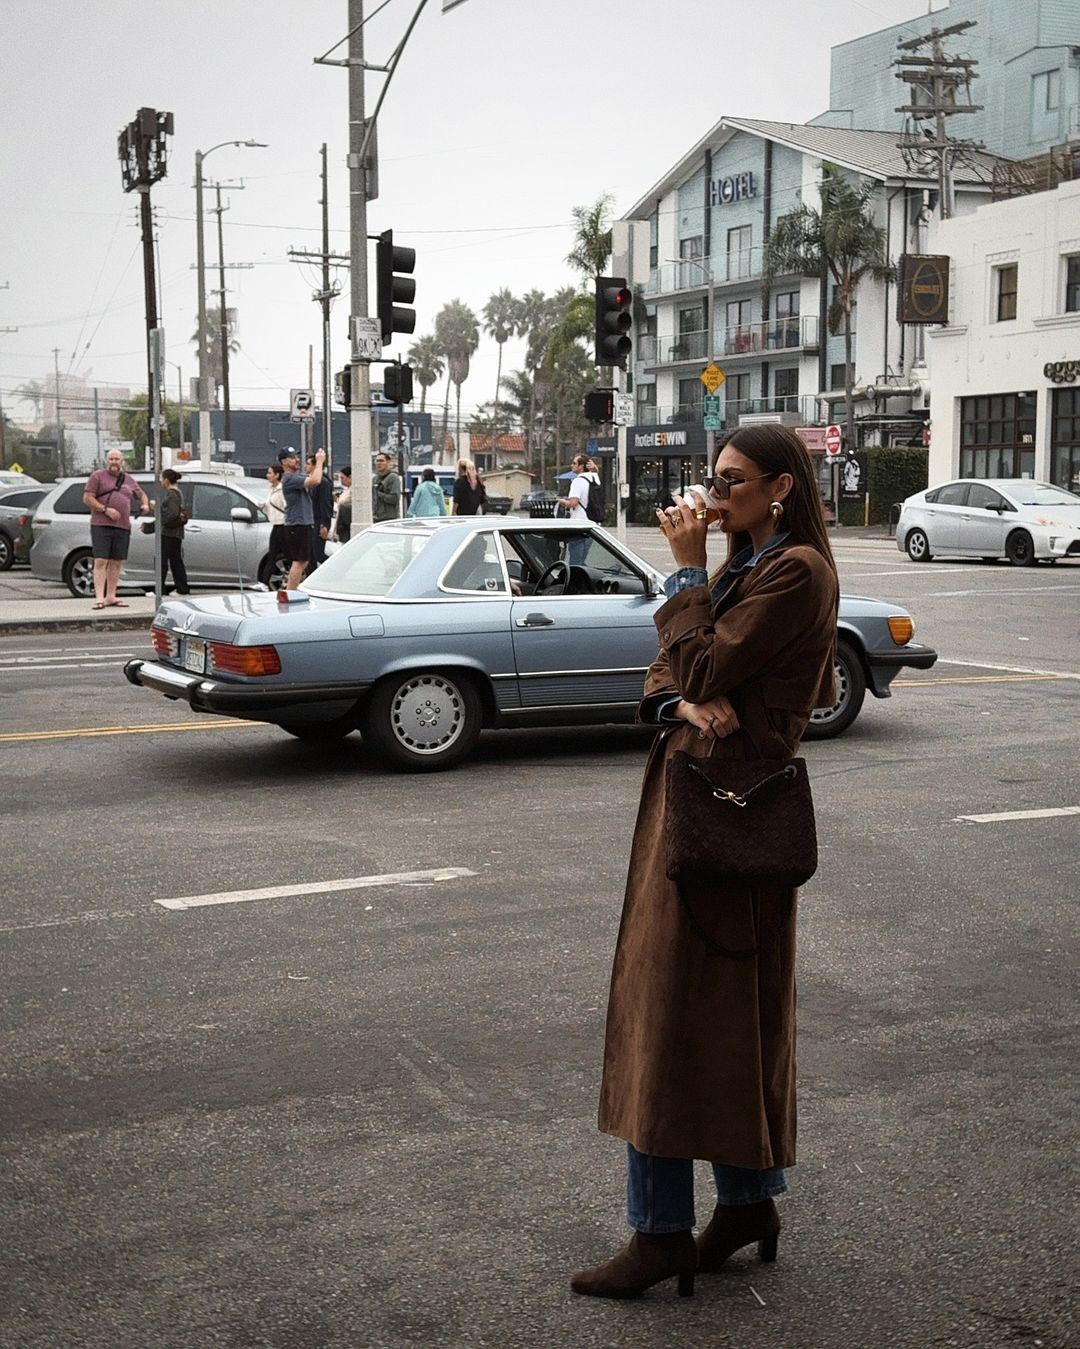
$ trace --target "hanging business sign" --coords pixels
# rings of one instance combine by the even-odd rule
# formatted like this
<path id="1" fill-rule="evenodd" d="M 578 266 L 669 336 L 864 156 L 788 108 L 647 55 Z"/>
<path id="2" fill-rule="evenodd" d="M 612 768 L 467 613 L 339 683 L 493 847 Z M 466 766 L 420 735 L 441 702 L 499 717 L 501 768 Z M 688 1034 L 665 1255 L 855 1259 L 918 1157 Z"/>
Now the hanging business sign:
<path id="1" fill-rule="evenodd" d="M 722 178 L 713 179 L 710 185 L 710 205 L 714 206 L 725 205 L 755 197 L 757 193 L 755 178 L 753 172 L 744 172 Z"/>
<path id="2" fill-rule="evenodd" d="M 898 293 L 898 321 L 904 324 L 948 324 L 950 258 L 945 255 L 929 255 L 903 254 L 899 260 Z"/>
<path id="3" fill-rule="evenodd" d="M 840 463 L 840 497 L 842 501 L 862 500 L 866 491 L 867 475 L 867 462 L 865 454 L 850 454 Z"/>

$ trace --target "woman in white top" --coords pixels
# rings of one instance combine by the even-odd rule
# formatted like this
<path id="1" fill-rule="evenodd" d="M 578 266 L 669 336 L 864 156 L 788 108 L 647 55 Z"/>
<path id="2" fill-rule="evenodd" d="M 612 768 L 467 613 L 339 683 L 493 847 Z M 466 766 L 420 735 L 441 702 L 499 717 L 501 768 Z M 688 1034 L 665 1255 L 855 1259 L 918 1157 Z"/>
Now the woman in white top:
<path id="1" fill-rule="evenodd" d="M 285 502 L 282 486 L 282 470 L 280 464 L 273 464 L 268 467 L 265 475 L 271 489 L 263 508 L 272 527 L 269 542 L 268 549 L 271 559 L 277 559 L 284 556 L 284 537 L 283 528 L 284 524 Z"/>

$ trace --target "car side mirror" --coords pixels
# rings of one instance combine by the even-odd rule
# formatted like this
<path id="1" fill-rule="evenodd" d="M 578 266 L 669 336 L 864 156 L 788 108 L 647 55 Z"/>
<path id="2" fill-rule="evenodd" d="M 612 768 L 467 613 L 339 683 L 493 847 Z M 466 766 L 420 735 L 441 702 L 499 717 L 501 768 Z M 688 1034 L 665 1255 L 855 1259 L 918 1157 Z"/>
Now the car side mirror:
<path id="1" fill-rule="evenodd" d="M 247 523 L 251 523 L 254 517 L 249 507 L 238 506 L 240 507 L 232 507 L 230 511 L 230 517 L 233 522 Z"/>

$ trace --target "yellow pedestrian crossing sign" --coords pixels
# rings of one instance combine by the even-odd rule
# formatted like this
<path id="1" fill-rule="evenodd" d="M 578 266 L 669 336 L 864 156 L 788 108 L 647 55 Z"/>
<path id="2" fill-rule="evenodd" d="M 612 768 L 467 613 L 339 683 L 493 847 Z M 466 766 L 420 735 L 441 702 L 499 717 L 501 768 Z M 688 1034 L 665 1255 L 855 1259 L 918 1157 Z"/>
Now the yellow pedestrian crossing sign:
<path id="1" fill-rule="evenodd" d="M 725 381 L 725 376 L 723 372 L 714 362 L 710 362 L 701 373 L 699 377 L 709 394 L 713 394 Z"/>
<path id="2" fill-rule="evenodd" d="M 17 473 L 22 473 L 23 471 L 22 465 L 18 463 L 13 463 L 10 467 L 10 471 Z"/>

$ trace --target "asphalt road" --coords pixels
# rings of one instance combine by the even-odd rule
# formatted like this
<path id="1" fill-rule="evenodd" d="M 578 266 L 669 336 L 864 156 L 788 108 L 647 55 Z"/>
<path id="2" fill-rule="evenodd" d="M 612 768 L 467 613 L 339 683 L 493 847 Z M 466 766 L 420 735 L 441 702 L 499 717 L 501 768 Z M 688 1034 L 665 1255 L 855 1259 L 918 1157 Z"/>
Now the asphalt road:
<path id="1" fill-rule="evenodd" d="M 943 661 L 873 702 L 843 739 L 807 745 L 824 846 L 821 871 L 800 899 L 800 1166 L 794 1170 L 777 1265 L 740 1261 L 685 1300 L 665 1288 L 632 1305 L 573 1299 L 567 1274 L 624 1242 L 622 1148 L 594 1129 L 606 982 L 647 735 L 635 729 L 488 734 L 474 760 L 452 774 L 409 779 L 382 773 L 356 736 L 326 755 L 267 728 L 206 720 L 125 684 L 118 663 L 141 646 L 137 634 L 19 637 L 0 642 L 3 867 L 0 920 L 3 1091 L 0 1100 L 0 1344 L 20 1349 L 384 1346 L 738 1346 L 742 1349 L 989 1349 L 1077 1343 L 1075 1236 L 1068 1181 L 1074 1165 L 1075 913 L 1080 815 L 972 822 L 958 816 L 1080 807 L 1080 567 L 911 566 L 885 543 L 839 546 L 844 587 L 907 603 Z M 401 874 L 414 878 L 336 890 L 328 882 Z M 712 1208 L 702 1171 L 698 1210 Z"/>

